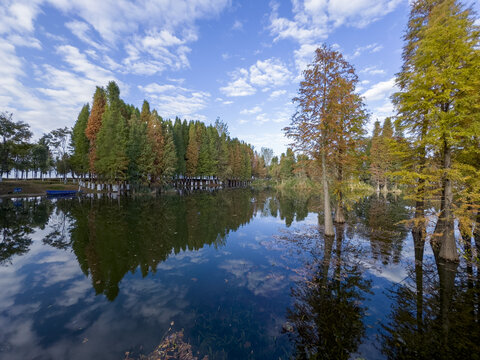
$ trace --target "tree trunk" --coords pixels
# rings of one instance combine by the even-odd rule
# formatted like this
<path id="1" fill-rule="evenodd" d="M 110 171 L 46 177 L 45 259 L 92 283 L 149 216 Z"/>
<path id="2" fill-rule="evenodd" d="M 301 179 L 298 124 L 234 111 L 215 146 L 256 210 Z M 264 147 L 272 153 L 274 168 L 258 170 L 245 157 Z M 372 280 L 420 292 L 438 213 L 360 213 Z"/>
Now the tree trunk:
<path id="1" fill-rule="evenodd" d="M 412 230 L 412 234 L 414 242 L 415 266 L 416 293 L 416 310 L 417 330 L 420 334 L 423 333 L 423 260 L 425 240 L 425 229 L 420 229 L 417 227 Z"/>
<path id="2" fill-rule="evenodd" d="M 335 217 L 335 223 L 337 223 L 341 224 L 345 223 L 345 219 L 343 207 L 343 199 L 342 194 L 340 191 L 339 193 L 336 206 Z"/>
<path id="3" fill-rule="evenodd" d="M 338 193 L 336 205 L 335 216 L 335 223 L 337 223 L 341 224 L 345 223 L 345 219 L 343 207 L 343 194 L 341 190 L 339 190 Z M 338 167 L 337 172 L 337 183 L 341 185 L 343 181 L 343 169 L 341 163 Z"/>
<path id="4" fill-rule="evenodd" d="M 334 231 L 332 215 L 331 208 L 329 191 L 326 170 L 326 164 L 325 153 L 326 152 L 322 151 L 322 181 L 324 196 L 324 224 L 325 230 L 324 232 L 325 236 L 333 236 L 335 235 Z"/>
<path id="5" fill-rule="evenodd" d="M 450 308 L 455 287 L 455 278 L 457 270 L 458 263 L 452 262 L 447 262 L 440 258 L 436 260 L 438 272 L 440 287 L 439 293 L 440 301 L 440 319 L 442 328 L 444 347 L 448 342 L 450 326 L 450 321 L 449 314 L 451 313 Z"/>
<path id="6" fill-rule="evenodd" d="M 438 238 L 439 258 L 447 261 L 459 262 L 459 258 L 456 246 L 454 230 L 454 219 L 452 210 L 453 200 L 453 196 L 452 183 L 448 171 L 451 167 L 451 161 L 452 151 L 445 138 L 444 137 L 443 165 L 444 173 L 442 183 L 442 194 L 440 212 L 439 218 L 436 225 L 435 231 L 436 237 Z"/>

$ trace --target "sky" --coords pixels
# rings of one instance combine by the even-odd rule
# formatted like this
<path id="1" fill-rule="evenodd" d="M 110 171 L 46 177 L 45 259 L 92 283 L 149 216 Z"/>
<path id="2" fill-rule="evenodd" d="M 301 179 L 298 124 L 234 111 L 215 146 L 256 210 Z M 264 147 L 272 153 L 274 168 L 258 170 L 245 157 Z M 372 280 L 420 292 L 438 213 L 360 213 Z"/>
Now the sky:
<path id="1" fill-rule="evenodd" d="M 277 156 L 285 150 L 289 142 L 282 130 L 288 124 L 295 109 L 292 99 L 297 93 L 303 70 L 312 61 L 315 49 L 324 43 L 339 51 L 354 66 L 359 78 L 358 93 L 362 95 L 370 115 L 370 130 L 374 121 L 394 114 L 389 98 L 395 90 L 395 74 L 400 70 L 403 41 L 409 10 L 409 0 L 287 0 L 281 1 L 237 0 L 1 0 L 0 8 L 0 111 L 12 112 L 14 120 L 28 122 L 36 138 L 56 128 L 74 125 L 83 104 L 91 102 L 96 86 L 105 86 L 112 80 L 118 82 L 124 102 L 140 107 L 145 99 L 164 118 L 179 118 L 213 123 L 217 117 L 227 123 L 231 135 L 252 144 L 258 152 L 262 146 L 272 148 Z M 465 1 L 478 12 L 480 5 L 476 0 Z"/>

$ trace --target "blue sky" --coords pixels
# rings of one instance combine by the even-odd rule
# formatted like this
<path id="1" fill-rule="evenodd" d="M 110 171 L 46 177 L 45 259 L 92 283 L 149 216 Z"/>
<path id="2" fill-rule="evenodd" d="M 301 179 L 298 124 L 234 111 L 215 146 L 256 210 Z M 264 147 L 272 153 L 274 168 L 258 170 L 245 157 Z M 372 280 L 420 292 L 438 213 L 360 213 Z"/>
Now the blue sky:
<path id="1" fill-rule="evenodd" d="M 0 111 L 12 111 L 15 119 L 29 123 L 36 137 L 55 128 L 73 125 L 83 104 L 90 102 L 96 85 L 105 86 L 111 79 L 118 82 L 123 100 L 140 107 L 144 98 L 165 118 L 176 117 L 213 122 L 218 116 L 229 125 L 231 135 L 251 143 L 258 150 L 263 146 L 272 147 L 277 155 L 285 150 L 288 140 L 283 135 L 282 128 L 288 125 L 294 109 L 291 100 L 296 94 L 302 71 L 312 60 L 314 49 L 324 42 L 339 50 L 355 67 L 360 80 L 358 92 L 364 96 L 367 107 L 371 114 L 371 122 L 393 114 L 389 97 L 395 90 L 394 77 L 401 65 L 402 38 L 409 12 L 408 0 L 315 0 L 269 1 L 243 0 L 30 0 L 20 1 L 2 0 L 0 7 Z M 476 10 L 480 10 L 478 2 L 470 0 Z"/>

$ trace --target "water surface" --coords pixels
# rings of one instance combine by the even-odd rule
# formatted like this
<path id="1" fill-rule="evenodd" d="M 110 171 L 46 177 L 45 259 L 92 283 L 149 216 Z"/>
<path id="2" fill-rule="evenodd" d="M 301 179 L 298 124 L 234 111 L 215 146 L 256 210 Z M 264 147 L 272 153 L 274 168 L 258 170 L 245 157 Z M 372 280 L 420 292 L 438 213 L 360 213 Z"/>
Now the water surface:
<path id="1" fill-rule="evenodd" d="M 0 359 L 120 359 L 148 354 L 167 337 L 183 330 L 184 340 L 199 358 L 208 355 L 210 359 L 279 359 L 311 357 L 337 359 L 360 358 L 474 358 L 479 352 L 479 295 L 478 268 L 465 260 L 473 253 L 467 250 L 459 267 L 437 264 L 428 244 L 415 246 L 409 231 L 399 223 L 410 216 L 410 209 L 404 201 L 374 195 L 351 206 L 346 225 L 336 227 L 336 238 L 325 238 L 322 232 L 320 200 L 313 198 L 291 198 L 270 193 L 238 189 L 178 196 L 103 199 L 82 198 L 53 200 L 44 198 L 3 200 L 0 208 Z"/>

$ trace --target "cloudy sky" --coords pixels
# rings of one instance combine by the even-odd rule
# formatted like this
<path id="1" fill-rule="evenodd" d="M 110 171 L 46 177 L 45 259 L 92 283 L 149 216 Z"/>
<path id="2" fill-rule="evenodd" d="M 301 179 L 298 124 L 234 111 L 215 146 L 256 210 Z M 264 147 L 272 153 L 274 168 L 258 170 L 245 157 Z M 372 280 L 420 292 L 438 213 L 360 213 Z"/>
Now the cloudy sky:
<path id="1" fill-rule="evenodd" d="M 312 61 L 314 49 L 324 42 L 339 50 L 355 67 L 360 79 L 359 91 L 364 97 L 373 121 L 391 115 L 390 95 L 394 89 L 394 76 L 401 64 L 402 36 L 408 16 L 408 0 L 285 0 L 281 1 L 231 0 L 1 0 L 0 8 L 0 110 L 14 112 L 14 119 L 29 122 L 36 136 L 59 127 L 72 126 L 83 104 L 90 102 L 96 85 L 105 86 L 110 79 L 118 82 L 123 100 L 140 107 L 144 98 L 165 118 L 176 117 L 213 122 L 217 116 L 229 124 L 230 134 L 253 144 L 258 151 L 261 146 L 272 147 L 278 155 L 289 141 L 283 137 L 282 128 L 287 125 L 293 112 L 292 97 L 296 94 L 302 70 Z M 469 0 L 478 8 L 475 0 Z"/>

